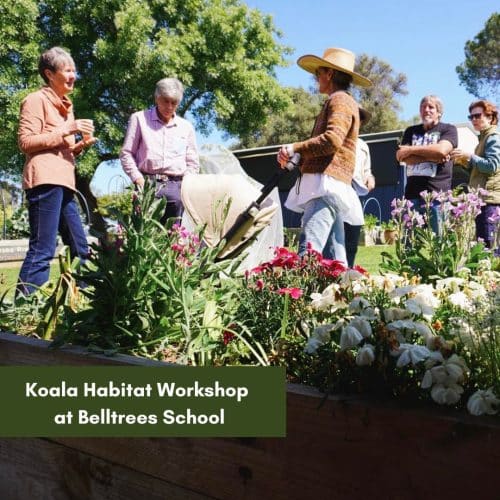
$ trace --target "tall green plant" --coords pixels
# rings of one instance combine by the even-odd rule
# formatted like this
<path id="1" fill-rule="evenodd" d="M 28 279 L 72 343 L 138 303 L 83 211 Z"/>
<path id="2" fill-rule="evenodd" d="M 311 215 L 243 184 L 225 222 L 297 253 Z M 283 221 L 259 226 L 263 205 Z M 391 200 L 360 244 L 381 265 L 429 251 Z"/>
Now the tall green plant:
<path id="1" fill-rule="evenodd" d="M 114 210 L 112 215 L 119 223 L 119 231 L 115 239 L 105 244 L 93 246 L 89 269 L 81 277 L 89 286 L 83 292 L 89 300 L 89 308 L 75 314 L 64 340 L 83 344 L 102 350 L 131 352 L 147 356 L 167 357 L 174 355 L 177 361 L 195 364 L 207 364 L 212 363 L 214 350 L 220 345 L 224 329 L 228 327 L 235 302 L 231 278 L 239 262 L 227 261 L 215 263 L 218 248 L 200 248 L 198 235 L 189 232 L 176 224 L 165 228 L 159 221 L 165 207 L 165 200 L 155 198 L 154 189 L 147 185 L 141 194 L 133 193 L 131 214 L 124 214 Z"/>
<path id="2" fill-rule="evenodd" d="M 381 269 L 401 274 L 418 274 L 426 283 L 441 278 L 455 276 L 464 268 L 475 269 L 480 261 L 488 256 L 483 244 L 475 240 L 475 218 L 484 204 L 476 190 L 471 192 L 454 194 L 450 191 L 445 193 L 425 192 L 421 193 L 424 203 L 424 214 L 414 209 L 412 202 L 403 198 L 392 202 L 392 216 L 398 231 L 394 254 L 382 253 L 383 260 Z M 430 224 L 432 207 L 436 202 L 440 204 L 439 217 L 440 233 L 436 234 L 432 229 Z"/>

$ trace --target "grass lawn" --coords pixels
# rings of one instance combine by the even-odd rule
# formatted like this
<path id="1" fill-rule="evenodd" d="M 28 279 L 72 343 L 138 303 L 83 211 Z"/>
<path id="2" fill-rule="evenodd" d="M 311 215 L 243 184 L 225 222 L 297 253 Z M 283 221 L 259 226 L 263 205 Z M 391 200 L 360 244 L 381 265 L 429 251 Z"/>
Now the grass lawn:
<path id="1" fill-rule="evenodd" d="M 367 270 L 371 274 L 380 274 L 380 265 L 382 261 L 382 257 L 381 256 L 382 252 L 386 252 L 390 254 L 394 253 L 395 249 L 395 245 L 376 245 L 372 246 L 359 246 L 356 257 L 355 264 L 359 265 Z"/>
<path id="2" fill-rule="evenodd" d="M 12 267 L 4 267 L 0 268 L 0 298 L 6 290 L 9 290 L 8 297 L 10 299 L 12 299 L 14 295 L 14 288 L 18 278 L 21 263 L 13 263 Z M 55 279 L 58 275 L 59 268 L 57 262 L 51 265 L 50 275 L 50 279 Z"/>
<path id="3" fill-rule="evenodd" d="M 383 251 L 392 252 L 394 251 L 394 245 L 377 245 L 375 246 L 359 246 L 356 260 L 356 264 L 360 265 L 372 274 L 376 274 L 379 273 L 379 266 L 382 261 L 381 254 Z M 12 267 L 0 268 L 0 296 L 10 287 L 9 298 L 13 296 L 14 285 L 17 281 L 20 266 L 20 262 L 12 265 Z M 51 271 L 50 278 L 53 279 L 57 276 L 58 270 L 58 265 L 54 263 L 51 267 Z"/>

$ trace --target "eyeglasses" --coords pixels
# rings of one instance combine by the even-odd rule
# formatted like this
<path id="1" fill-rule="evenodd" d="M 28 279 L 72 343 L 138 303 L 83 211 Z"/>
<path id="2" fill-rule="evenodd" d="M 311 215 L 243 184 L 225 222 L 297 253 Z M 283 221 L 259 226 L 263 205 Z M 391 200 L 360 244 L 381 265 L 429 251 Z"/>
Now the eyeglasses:
<path id="1" fill-rule="evenodd" d="M 483 115 L 483 113 L 474 113 L 469 115 L 468 114 L 468 119 L 472 121 L 472 120 L 476 119 L 480 119 Z"/>

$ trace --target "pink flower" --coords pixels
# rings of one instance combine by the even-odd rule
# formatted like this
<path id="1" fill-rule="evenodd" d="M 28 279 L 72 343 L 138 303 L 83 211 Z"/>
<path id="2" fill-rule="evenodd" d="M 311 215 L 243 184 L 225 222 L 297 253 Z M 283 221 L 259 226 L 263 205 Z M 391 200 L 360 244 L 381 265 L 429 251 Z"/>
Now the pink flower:
<path id="1" fill-rule="evenodd" d="M 294 299 L 298 299 L 303 295 L 303 291 L 299 288 L 294 287 L 292 288 L 282 288 L 277 290 L 277 293 L 281 295 L 289 295 Z"/>
<path id="2" fill-rule="evenodd" d="M 181 245 L 177 243 L 173 243 L 171 246 L 172 250 L 176 251 L 177 252 L 182 253 L 184 251 L 184 247 Z"/>
<path id="3" fill-rule="evenodd" d="M 264 288 L 264 281 L 262 279 L 258 279 L 255 284 L 256 285 L 256 289 L 260 291 L 261 290 Z"/>

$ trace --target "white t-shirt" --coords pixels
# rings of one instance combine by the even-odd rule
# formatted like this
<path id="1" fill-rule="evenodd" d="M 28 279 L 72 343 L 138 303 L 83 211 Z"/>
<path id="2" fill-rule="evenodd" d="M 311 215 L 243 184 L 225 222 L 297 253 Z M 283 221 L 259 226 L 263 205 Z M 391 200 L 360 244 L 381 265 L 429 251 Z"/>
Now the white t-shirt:
<path id="1" fill-rule="evenodd" d="M 312 199 L 321 198 L 325 198 L 325 200 L 332 200 L 332 204 L 338 215 L 346 222 L 352 225 L 363 225 L 364 220 L 362 207 L 358 196 L 352 186 L 338 180 L 326 174 L 318 173 L 305 173 L 297 179 L 295 186 L 290 191 L 284 206 L 295 212 L 303 213 L 305 205 Z"/>

